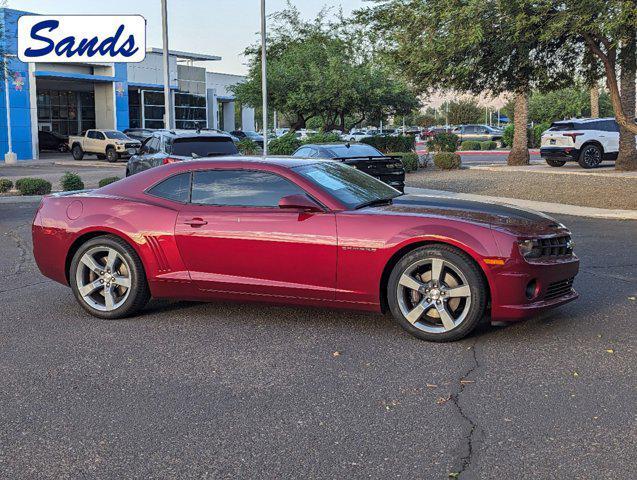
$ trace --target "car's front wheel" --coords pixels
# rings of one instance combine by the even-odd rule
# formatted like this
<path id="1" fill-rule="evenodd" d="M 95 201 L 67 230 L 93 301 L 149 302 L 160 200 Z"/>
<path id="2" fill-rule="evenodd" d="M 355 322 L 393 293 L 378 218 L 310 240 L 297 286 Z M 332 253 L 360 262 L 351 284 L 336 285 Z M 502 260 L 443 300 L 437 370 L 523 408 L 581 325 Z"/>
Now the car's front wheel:
<path id="1" fill-rule="evenodd" d="M 581 167 L 587 169 L 596 167 L 601 163 L 603 158 L 603 154 L 602 149 L 598 146 L 594 144 L 590 144 L 584 146 L 580 154 L 578 162 Z"/>
<path id="2" fill-rule="evenodd" d="M 112 319 L 125 317 L 133 315 L 146 305 L 150 295 L 144 269 L 140 259 L 132 247 L 116 236 L 108 235 L 93 238 L 82 245 L 77 251 L 72 259 L 69 274 L 70 285 L 77 300 L 86 311 L 99 318 Z"/>
<path id="3" fill-rule="evenodd" d="M 546 158 L 546 162 L 549 166 L 554 167 L 561 167 L 565 165 L 566 161 L 558 159 L 552 158 Z"/>
<path id="4" fill-rule="evenodd" d="M 119 157 L 115 149 L 111 147 L 110 147 L 106 149 L 106 157 L 107 161 L 113 163 L 117 161 Z"/>
<path id="5" fill-rule="evenodd" d="M 440 342 L 457 340 L 469 334 L 479 323 L 483 317 L 487 299 L 487 287 L 478 267 L 472 259 L 458 249 L 445 245 L 433 245 L 418 248 L 408 253 L 396 263 L 392 271 L 387 285 L 387 297 L 390 309 L 397 323 L 409 333 L 421 339 Z"/>

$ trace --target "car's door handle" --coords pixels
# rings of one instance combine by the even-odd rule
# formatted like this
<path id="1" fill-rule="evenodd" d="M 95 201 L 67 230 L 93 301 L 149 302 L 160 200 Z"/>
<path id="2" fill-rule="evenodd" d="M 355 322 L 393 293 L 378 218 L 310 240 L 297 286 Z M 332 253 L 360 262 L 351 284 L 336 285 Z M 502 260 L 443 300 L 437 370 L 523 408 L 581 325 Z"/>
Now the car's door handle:
<path id="1" fill-rule="evenodd" d="M 194 217 L 196 218 L 189 219 L 184 221 L 183 223 L 192 227 L 198 227 L 206 225 L 208 222 L 199 217 Z"/>

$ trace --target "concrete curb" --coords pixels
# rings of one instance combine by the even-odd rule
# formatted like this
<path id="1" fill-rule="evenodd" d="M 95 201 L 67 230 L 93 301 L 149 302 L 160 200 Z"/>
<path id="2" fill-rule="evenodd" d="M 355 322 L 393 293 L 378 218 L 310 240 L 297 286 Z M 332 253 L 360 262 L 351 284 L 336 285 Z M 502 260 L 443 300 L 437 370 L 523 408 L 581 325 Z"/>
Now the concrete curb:
<path id="1" fill-rule="evenodd" d="M 605 209 L 536 201 L 527 200 L 504 197 L 498 197 L 459 193 L 446 191 L 406 187 L 405 192 L 412 195 L 421 196 L 438 196 L 491 203 L 507 204 L 521 208 L 530 209 L 547 213 L 577 216 L 582 217 L 623 220 L 637 220 L 637 210 Z"/>
<path id="2" fill-rule="evenodd" d="M 29 196 L 13 195 L 7 196 L 0 196 L 0 204 L 33 203 L 37 203 L 41 200 L 42 196 L 40 195 Z"/>
<path id="3" fill-rule="evenodd" d="M 593 171 L 583 170 L 578 171 L 554 168 L 547 165 L 541 162 L 533 162 L 528 166 L 516 166 L 498 165 L 494 164 L 490 165 L 475 165 L 467 166 L 467 168 L 477 170 L 504 172 L 524 172 L 545 174 L 566 175 L 578 175 L 630 179 L 637 179 L 637 172 L 598 171 L 598 170 Z M 528 168 L 530 167 L 542 167 L 540 168 Z"/>
<path id="4" fill-rule="evenodd" d="M 118 168 L 125 167 L 126 163 L 115 162 L 113 163 L 91 162 L 77 161 L 54 161 L 53 165 L 59 166 L 76 167 L 83 168 L 81 167 L 114 168 Z"/>

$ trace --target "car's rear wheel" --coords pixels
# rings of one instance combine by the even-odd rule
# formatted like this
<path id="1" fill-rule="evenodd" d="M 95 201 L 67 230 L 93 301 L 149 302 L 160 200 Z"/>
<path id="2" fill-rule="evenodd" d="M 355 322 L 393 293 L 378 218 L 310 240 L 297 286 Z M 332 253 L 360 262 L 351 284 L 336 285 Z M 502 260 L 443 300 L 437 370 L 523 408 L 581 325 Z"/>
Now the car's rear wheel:
<path id="1" fill-rule="evenodd" d="M 69 275 L 71 287 L 77 300 L 86 311 L 99 318 L 112 319 L 125 317 L 133 315 L 145 306 L 150 296 L 149 290 L 142 263 L 133 248 L 120 238 L 110 235 L 93 238 L 79 248 L 72 259 Z"/>
<path id="2" fill-rule="evenodd" d="M 117 161 L 119 157 L 117 153 L 114 148 L 110 147 L 106 149 L 106 157 L 107 161 L 112 163 Z"/>
<path id="3" fill-rule="evenodd" d="M 566 161 L 560 159 L 550 158 L 546 158 L 546 162 L 549 166 L 554 167 L 561 167 L 565 165 Z"/>
<path id="4" fill-rule="evenodd" d="M 74 159 L 80 161 L 78 160 L 82 160 L 84 153 L 81 147 L 81 146 L 77 144 L 72 147 L 72 154 Z"/>
<path id="5" fill-rule="evenodd" d="M 483 317 L 487 299 L 487 287 L 478 267 L 472 259 L 458 249 L 444 245 L 419 247 L 401 258 L 393 269 L 388 282 L 387 296 L 390 309 L 397 322 L 409 333 L 421 339 L 440 342 L 457 340 L 469 334 L 479 323 Z"/>
<path id="6" fill-rule="evenodd" d="M 594 144 L 588 144 L 583 147 L 580 153 L 578 162 L 581 167 L 586 169 L 590 168 L 594 168 L 598 166 L 602 161 L 603 155 L 602 149 L 598 146 Z"/>

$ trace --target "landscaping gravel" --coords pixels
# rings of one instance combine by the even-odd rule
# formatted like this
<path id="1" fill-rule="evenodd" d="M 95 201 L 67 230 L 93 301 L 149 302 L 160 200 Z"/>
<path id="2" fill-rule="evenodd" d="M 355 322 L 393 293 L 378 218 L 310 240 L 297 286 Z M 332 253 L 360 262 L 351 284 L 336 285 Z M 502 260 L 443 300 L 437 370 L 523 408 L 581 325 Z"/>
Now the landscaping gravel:
<path id="1" fill-rule="evenodd" d="M 407 175 L 406 186 L 482 195 L 505 197 L 600 208 L 637 210 L 637 180 L 632 178 L 617 178 L 588 175 L 561 175 L 514 171 L 508 172 L 482 171 L 471 169 L 465 169 L 449 171 L 439 171 L 427 169 Z"/>

